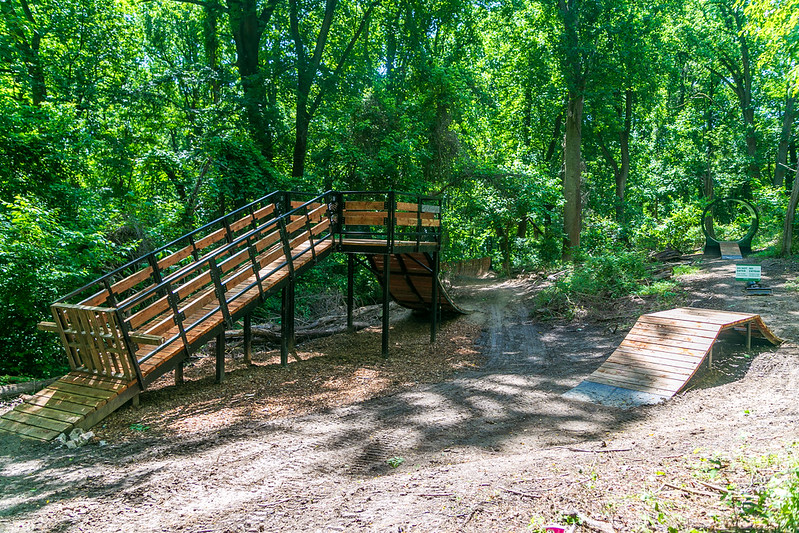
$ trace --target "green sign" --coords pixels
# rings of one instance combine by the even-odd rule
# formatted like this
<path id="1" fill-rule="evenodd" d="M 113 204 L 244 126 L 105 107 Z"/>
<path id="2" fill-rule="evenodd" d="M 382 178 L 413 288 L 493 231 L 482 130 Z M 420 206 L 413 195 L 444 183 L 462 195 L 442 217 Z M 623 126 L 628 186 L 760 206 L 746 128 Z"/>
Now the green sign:
<path id="1" fill-rule="evenodd" d="M 736 280 L 749 281 L 759 281 L 761 278 L 761 265 L 736 265 Z"/>

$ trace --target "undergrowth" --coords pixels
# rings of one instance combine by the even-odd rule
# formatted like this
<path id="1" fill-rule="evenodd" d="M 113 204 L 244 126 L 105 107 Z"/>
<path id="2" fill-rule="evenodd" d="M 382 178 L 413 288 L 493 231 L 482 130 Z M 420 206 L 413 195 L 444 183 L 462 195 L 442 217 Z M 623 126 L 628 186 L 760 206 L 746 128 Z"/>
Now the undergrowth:
<path id="1" fill-rule="evenodd" d="M 664 306 L 672 304 L 678 300 L 677 283 L 671 280 L 654 280 L 652 273 L 652 267 L 641 252 L 618 252 L 588 257 L 550 276 L 555 279 L 554 284 L 538 293 L 535 300 L 535 313 L 538 318 L 549 319 L 573 319 L 587 308 L 597 308 L 617 299 L 634 296 L 641 298 L 649 298 Z"/>
<path id="2" fill-rule="evenodd" d="M 769 531 L 791 533 L 799 531 L 799 461 L 794 452 L 796 444 L 787 449 L 787 454 L 769 454 L 761 456 L 739 456 L 731 458 L 717 454 L 700 455 L 688 464 L 693 480 L 674 485 L 686 493 L 715 494 L 717 505 L 707 506 L 706 510 L 714 525 L 711 529 L 689 529 L 693 533 L 704 533 L 712 531 Z M 665 525 L 668 531 L 689 531 L 685 527 L 685 519 L 674 507 L 673 500 L 656 493 L 648 493 L 640 496 L 647 503 L 651 513 L 647 521 L 654 529 L 644 528 L 644 531 L 661 530 Z"/>

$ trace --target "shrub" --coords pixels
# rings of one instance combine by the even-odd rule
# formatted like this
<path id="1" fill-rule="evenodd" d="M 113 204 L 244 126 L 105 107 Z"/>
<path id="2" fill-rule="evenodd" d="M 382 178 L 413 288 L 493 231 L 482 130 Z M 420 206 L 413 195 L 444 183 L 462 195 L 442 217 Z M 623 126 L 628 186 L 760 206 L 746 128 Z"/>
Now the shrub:
<path id="1" fill-rule="evenodd" d="M 0 346 L 0 374 L 25 375 L 37 377 L 48 377 L 62 372 L 67 364 L 54 335 L 37 331 L 36 324 L 49 316 L 48 306 L 51 302 L 95 276 L 97 271 L 117 259 L 122 250 L 107 240 L 95 227 L 82 230 L 69 229 L 59 220 L 58 211 L 47 208 L 35 198 L 18 197 L 12 202 L 3 202 L 0 206 L 0 232 L 4 236 L 0 242 L 0 336 L 4 341 Z M 78 217 L 77 223 L 86 222 Z"/>

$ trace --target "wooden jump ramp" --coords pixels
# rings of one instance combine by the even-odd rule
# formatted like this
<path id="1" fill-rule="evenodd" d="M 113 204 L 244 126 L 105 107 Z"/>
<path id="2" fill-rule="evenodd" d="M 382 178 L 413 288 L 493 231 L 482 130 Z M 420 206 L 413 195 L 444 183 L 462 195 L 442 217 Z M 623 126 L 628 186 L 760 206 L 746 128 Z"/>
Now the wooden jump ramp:
<path id="1" fill-rule="evenodd" d="M 730 331 L 736 332 L 750 349 L 752 337 L 758 337 L 778 346 L 783 341 L 775 336 L 763 322 L 760 315 L 693 308 L 678 308 L 641 316 L 620 345 L 603 364 L 579 385 L 566 393 L 563 397 L 622 407 L 632 407 L 640 405 L 658 403 L 673 396 L 682 390 L 705 361 L 712 363 L 713 345 L 722 333 Z"/>
<path id="2" fill-rule="evenodd" d="M 281 363 L 287 365 L 289 352 L 294 349 L 294 284 L 297 277 L 334 252 L 348 254 L 348 324 L 352 324 L 354 256 L 365 255 L 384 286 L 382 355 L 388 356 L 388 305 L 391 295 L 403 306 L 431 311 L 431 341 L 435 340 L 440 312 L 457 310 L 438 280 L 441 233 L 441 199 L 393 192 L 327 192 L 319 196 L 282 192 L 273 193 L 222 217 L 106 275 L 59 300 L 51 306 L 53 321 L 40 323 L 40 329 L 57 333 L 66 351 L 71 371 L 0 418 L 0 435 L 11 434 L 48 441 L 75 428 L 88 429 L 128 401 L 138 402 L 138 395 L 159 378 L 173 371 L 176 384 L 183 381 L 183 362 L 205 344 L 216 338 L 216 379 L 224 381 L 224 331 L 243 318 L 245 361 L 251 357 L 250 315 L 265 298 L 282 291 Z"/>

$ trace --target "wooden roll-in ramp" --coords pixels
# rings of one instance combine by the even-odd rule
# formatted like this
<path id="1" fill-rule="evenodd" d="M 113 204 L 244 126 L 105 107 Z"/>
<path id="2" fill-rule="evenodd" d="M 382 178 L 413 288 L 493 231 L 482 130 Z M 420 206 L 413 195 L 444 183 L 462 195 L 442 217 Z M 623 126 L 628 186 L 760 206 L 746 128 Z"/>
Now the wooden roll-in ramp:
<path id="1" fill-rule="evenodd" d="M 673 396 L 683 389 L 705 360 L 712 357 L 713 345 L 723 331 L 736 331 L 749 346 L 752 337 L 761 338 L 777 346 L 782 342 L 763 322 L 760 315 L 693 308 L 678 308 L 641 316 L 620 345 L 603 364 L 579 385 L 564 395 L 571 398 L 624 407 L 656 403 Z"/>
<path id="2" fill-rule="evenodd" d="M 429 311 L 432 306 L 432 283 L 438 283 L 438 295 L 439 305 L 442 313 L 459 314 L 467 314 L 464 310 L 456 305 L 449 296 L 439 278 L 434 276 L 433 257 L 427 253 L 405 253 L 390 255 L 389 264 L 390 274 L 389 289 L 392 299 L 401 306 L 414 310 Z M 368 255 L 367 258 L 371 269 L 382 282 L 381 273 L 384 267 L 384 255 Z"/>

